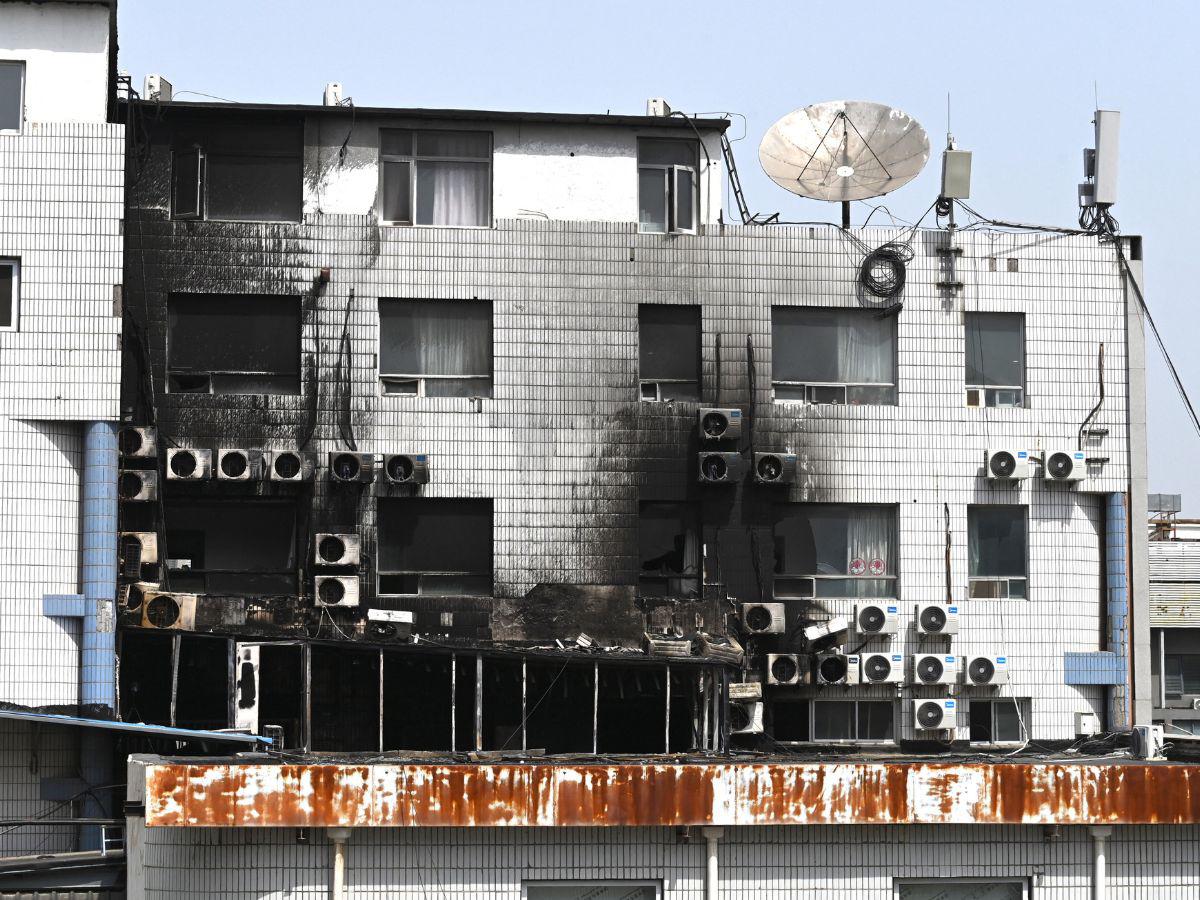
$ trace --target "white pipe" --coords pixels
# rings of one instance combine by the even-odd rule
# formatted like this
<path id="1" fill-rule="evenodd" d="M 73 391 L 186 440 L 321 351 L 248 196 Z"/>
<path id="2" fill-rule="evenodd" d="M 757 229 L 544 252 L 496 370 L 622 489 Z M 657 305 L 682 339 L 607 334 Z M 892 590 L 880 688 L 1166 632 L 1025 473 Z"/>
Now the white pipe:
<path id="1" fill-rule="evenodd" d="M 346 894 L 346 880 L 345 876 L 346 864 L 346 844 L 350 834 L 350 829 L 343 827 L 327 828 L 327 833 L 332 843 L 333 851 L 332 874 L 332 882 L 330 894 L 331 900 L 345 900 Z"/>
<path id="2" fill-rule="evenodd" d="M 723 827 L 718 827 L 707 826 L 701 829 L 707 845 L 707 869 L 705 885 L 705 900 L 719 900 L 719 876 L 718 841 L 723 835 Z"/>
<path id="3" fill-rule="evenodd" d="M 1090 831 L 1093 841 L 1093 863 L 1092 900 L 1106 900 L 1106 841 L 1113 831 L 1112 826 L 1093 826 Z"/>

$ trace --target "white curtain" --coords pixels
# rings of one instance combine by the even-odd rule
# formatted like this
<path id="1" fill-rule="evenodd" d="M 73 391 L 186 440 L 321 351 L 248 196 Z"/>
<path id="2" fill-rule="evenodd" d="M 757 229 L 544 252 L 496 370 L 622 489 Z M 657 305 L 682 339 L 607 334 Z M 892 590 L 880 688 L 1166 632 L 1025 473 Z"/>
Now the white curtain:
<path id="1" fill-rule="evenodd" d="M 380 303 L 381 324 L 380 367 L 383 375 L 466 376 L 490 377 L 491 373 L 491 303 L 472 301 L 386 300 Z"/>
<path id="2" fill-rule="evenodd" d="M 849 383 L 889 383 L 893 382 L 894 364 L 892 333 L 893 318 L 877 318 L 874 314 L 854 313 L 841 315 L 838 332 L 839 346 L 839 370 L 840 380 Z"/>
<path id="3" fill-rule="evenodd" d="M 490 224 L 489 193 L 489 167 L 487 163 L 427 160 L 422 159 L 417 163 L 417 223 L 432 225 L 486 226 Z"/>
<path id="4" fill-rule="evenodd" d="M 893 575 L 893 562 L 892 553 L 894 524 L 894 512 L 889 509 L 866 509 L 854 511 L 847 522 L 847 573 L 871 576 Z M 851 565 L 857 558 L 865 563 L 865 570 L 857 573 L 852 572 Z"/>

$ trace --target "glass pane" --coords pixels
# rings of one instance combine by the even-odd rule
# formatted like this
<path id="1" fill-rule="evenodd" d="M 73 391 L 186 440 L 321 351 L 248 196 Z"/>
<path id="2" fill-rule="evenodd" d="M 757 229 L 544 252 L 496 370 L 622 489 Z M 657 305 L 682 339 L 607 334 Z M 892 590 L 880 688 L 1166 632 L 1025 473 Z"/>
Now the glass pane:
<path id="1" fill-rule="evenodd" d="M 894 385 L 884 386 L 851 386 L 846 389 L 846 402 L 850 405 L 892 405 L 896 403 L 896 389 Z"/>
<path id="2" fill-rule="evenodd" d="M 432 397 L 492 397 L 492 384 L 491 379 L 445 379 L 427 378 L 425 382 L 425 396 Z"/>
<path id="3" fill-rule="evenodd" d="M 805 388 L 802 386 L 780 385 L 775 385 L 774 390 L 775 399 L 779 401 L 805 401 Z"/>
<path id="4" fill-rule="evenodd" d="M 858 701 L 858 732 L 857 736 L 859 740 L 891 740 L 893 736 L 893 704 L 885 701 Z"/>
<path id="5" fill-rule="evenodd" d="M 383 167 L 383 203 L 382 216 L 384 221 L 409 223 L 412 219 L 411 200 L 410 163 L 384 162 Z"/>
<path id="6" fill-rule="evenodd" d="M 776 505 L 775 545 L 777 573 L 820 575 L 888 576 L 894 575 L 895 509 L 888 507 L 796 503 Z"/>
<path id="7" fill-rule="evenodd" d="M 402 380 L 388 379 L 383 382 L 385 394 L 409 396 L 415 396 L 419 394 L 419 381 L 415 379 L 407 380 Z"/>
<path id="8" fill-rule="evenodd" d="M 639 329 L 639 363 L 640 377 L 647 380 L 676 379 L 698 382 L 700 375 L 700 352 L 701 314 L 699 306 L 691 305 L 681 306 L 643 304 L 638 307 Z M 676 386 L 662 387 L 665 396 Z"/>
<path id="9" fill-rule="evenodd" d="M 381 498 L 378 503 L 379 533 L 379 569 L 388 572 L 465 572 L 492 575 L 492 501 L 488 500 L 407 498 Z"/>
<path id="10" fill-rule="evenodd" d="M 392 129 L 385 129 L 380 132 L 381 152 L 386 155 L 411 156 L 413 147 L 413 132 L 408 130 Z"/>
<path id="11" fill-rule="evenodd" d="M 940 880 L 915 884 L 902 882 L 898 886 L 898 900 L 1022 900 L 1024 895 L 1021 882 L 957 881 L 950 879 L 938 879 Z"/>
<path id="12" fill-rule="evenodd" d="M 176 151 L 173 158 L 172 185 L 172 214 L 177 217 L 192 218 L 202 215 L 203 207 L 200 191 L 201 178 L 200 174 L 203 163 L 201 151 L 197 148 Z"/>
<path id="13" fill-rule="evenodd" d="M 483 575 L 457 574 L 422 574 L 418 576 L 417 593 L 421 595 L 438 596 L 489 596 L 492 591 L 492 582 L 490 573 Z"/>
<path id="14" fill-rule="evenodd" d="M 998 700 L 993 702 L 994 729 L 997 741 L 1018 741 L 1022 740 L 1020 721 L 1015 703 L 1010 700 Z"/>
<path id="15" fill-rule="evenodd" d="M 880 384 L 893 384 L 895 379 L 895 316 L 879 317 L 874 311 L 851 309 L 841 310 L 777 306 L 772 309 L 772 380 L 777 381 Z"/>
<path id="16" fill-rule="evenodd" d="M 994 385 L 1023 386 L 1024 377 L 1023 315 L 1010 313 L 966 313 L 966 384 L 982 386 Z"/>
<path id="17" fill-rule="evenodd" d="M 472 376 L 491 381 L 492 369 L 492 304 L 487 301 L 384 300 L 379 301 L 380 325 L 380 372 L 385 375 Z"/>
<path id="18" fill-rule="evenodd" d="M 969 544 L 969 576 L 1026 576 L 1026 510 L 1024 506 L 970 506 L 968 510 Z"/>
<path id="19" fill-rule="evenodd" d="M 1165 689 L 1168 694 L 1178 695 L 1182 694 L 1184 685 L 1183 676 L 1183 656 L 1166 656 L 1164 661 L 1166 670 Z"/>
<path id="20" fill-rule="evenodd" d="M 667 231 L 667 169 L 639 169 L 639 227 L 642 232 L 662 233 Z"/>
<path id="21" fill-rule="evenodd" d="M 699 401 L 699 382 L 683 382 L 665 383 L 660 386 L 662 400 L 689 401 Z"/>
<path id="22" fill-rule="evenodd" d="M 416 223 L 423 225 L 454 226 L 490 226 L 490 206 L 489 163 L 447 162 L 423 160 L 417 163 L 417 188 Z"/>
<path id="23" fill-rule="evenodd" d="M 1184 655 L 1179 658 L 1181 662 L 1182 684 L 1184 694 L 1200 694 L 1200 656 L 1194 655 Z"/>
<path id="24" fill-rule="evenodd" d="M 299 157 L 236 155 L 209 155 L 206 160 L 205 173 L 207 204 L 207 218 L 215 220 L 254 221 L 299 221 L 301 217 L 302 194 L 301 187 L 301 162 Z"/>
<path id="25" fill-rule="evenodd" d="M 491 135 L 485 132 L 427 131 L 417 132 L 416 153 L 420 156 L 467 157 L 491 160 Z"/>
<path id="26" fill-rule="evenodd" d="M 813 741 L 830 740 L 849 740 L 854 738 L 855 716 L 855 704 L 851 701 L 820 701 L 813 704 Z"/>
<path id="27" fill-rule="evenodd" d="M 195 577 L 203 574 L 207 590 L 216 593 L 241 594 L 289 594 L 295 592 L 295 505 L 242 503 L 236 505 L 181 501 L 169 503 L 164 507 L 168 545 L 174 558 L 177 554 L 189 560 Z"/>
<path id="28" fill-rule="evenodd" d="M 298 374 L 286 375 L 258 374 L 215 374 L 210 377 L 211 391 L 217 394 L 262 394 L 295 395 L 300 394 L 300 379 Z"/>
<path id="29" fill-rule="evenodd" d="M 24 73 L 24 64 L 17 62 L 2 62 L 0 66 L 0 129 L 21 129 L 23 113 L 23 104 L 22 89 Z"/>
<path id="30" fill-rule="evenodd" d="M 695 169 L 699 167 L 699 144 L 693 139 L 669 139 L 643 138 L 638 141 L 638 165 L 656 165 L 669 166 L 678 165 L 687 166 Z"/>
<path id="31" fill-rule="evenodd" d="M 824 598 L 887 598 L 896 596 L 896 583 L 891 579 L 856 578 L 838 579 L 815 579 L 816 596 Z"/>
<path id="32" fill-rule="evenodd" d="M 15 277 L 15 267 L 10 264 L 0 264 L 0 327 L 11 327 L 13 321 Z"/>
<path id="33" fill-rule="evenodd" d="M 177 294 L 170 297 L 168 303 L 168 366 L 171 371 L 185 373 L 234 372 L 262 373 L 299 379 L 300 300 L 293 296 Z"/>
<path id="34" fill-rule="evenodd" d="M 695 230 L 695 189 L 694 172 L 688 169 L 674 169 L 675 229 L 688 231 Z"/>
<path id="35" fill-rule="evenodd" d="M 697 575 L 699 570 L 699 552 L 696 508 L 692 505 L 684 503 L 648 503 L 641 503 L 639 514 L 639 547 L 641 573 L 652 576 Z"/>
<path id="36" fill-rule="evenodd" d="M 991 702 L 982 700 L 971 700 L 968 707 L 969 735 L 969 740 L 973 742 L 993 742 L 992 715 Z"/>
<path id="37" fill-rule="evenodd" d="M 633 885 L 600 885 L 594 882 L 581 881 L 570 884 L 540 885 L 526 884 L 527 900 L 655 900 L 657 895 L 654 887 Z"/>

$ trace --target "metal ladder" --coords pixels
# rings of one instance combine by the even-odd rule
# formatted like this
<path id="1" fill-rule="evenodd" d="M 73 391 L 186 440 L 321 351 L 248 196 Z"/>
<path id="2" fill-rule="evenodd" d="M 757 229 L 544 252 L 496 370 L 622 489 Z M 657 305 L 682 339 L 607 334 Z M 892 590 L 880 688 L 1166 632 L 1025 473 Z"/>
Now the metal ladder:
<path id="1" fill-rule="evenodd" d="M 779 213 L 774 213 L 764 218 L 757 214 L 751 214 L 744 196 L 731 145 L 724 130 L 720 135 L 722 153 L 728 171 L 730 184 L 733 190 L 742 224 L 770 224 L 778 219 Z"/>

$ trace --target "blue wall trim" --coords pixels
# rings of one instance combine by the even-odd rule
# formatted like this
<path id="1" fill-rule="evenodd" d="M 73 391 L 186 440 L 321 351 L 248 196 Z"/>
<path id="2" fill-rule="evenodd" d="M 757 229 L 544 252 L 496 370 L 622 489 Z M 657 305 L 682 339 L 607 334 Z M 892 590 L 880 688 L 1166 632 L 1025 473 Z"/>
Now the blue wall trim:
<path id="1" fill-rule="evenodd" d="M 42 597 L 43 609 L 43 615 L 49 617 L 81 618 L 85 616 L 86 605 L 85 598 L 82 594 L 47 594 Z"/>
<path id="2" fill-rule="evenodd" d="M 1125 659 L 1119 654 L 1107 651 L 1095 652 L 1064 652 L 1064 682 L 1069 685 L 1123 685 L 1127 678 L 1127 668 Z"/>

